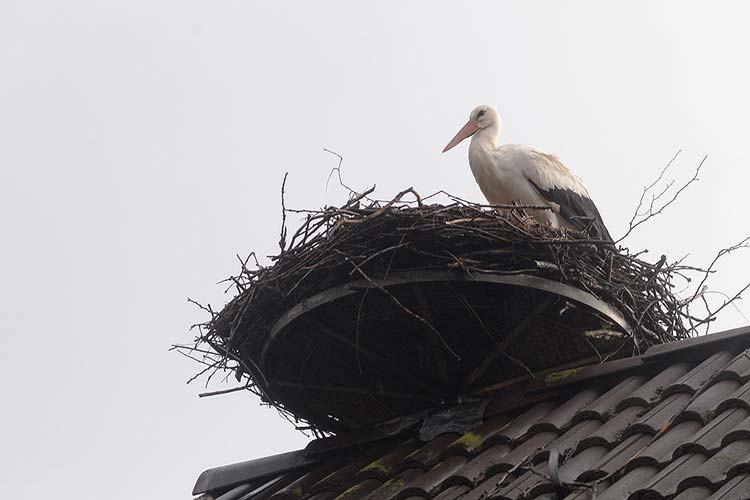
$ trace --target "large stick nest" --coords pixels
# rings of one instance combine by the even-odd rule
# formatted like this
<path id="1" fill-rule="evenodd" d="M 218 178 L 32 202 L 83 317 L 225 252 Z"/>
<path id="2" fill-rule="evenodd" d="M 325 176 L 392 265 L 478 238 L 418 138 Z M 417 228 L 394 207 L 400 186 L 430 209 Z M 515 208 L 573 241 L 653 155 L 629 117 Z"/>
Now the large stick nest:
<path id="1" fill-rule="evenodd" d="M 655 264 L 648 263 L 609 242 L 590 239 L 586 234 L 559 230 L 537 223 L 526 215 L 523 208 L 498 208 L 464 202 L 453 197 L 448 205 L 423 204 L 414 190 L 408 190 L 387 203 L 370 201 L 365 194 L 354 197 L 344 206 L 311 211 L 293 211 L 305 215 L 302 225 L 289 237 L 282 227 L 281 251 L 269 266 L 243 264 L 241 274 L 230 279 L 238 295 L 201 327 L 196 347 L 216 354 L 215 363 L 209 367 L 224 366 L 250 378 L 246 388 L 262 396 L 266 402 L 319 428 L 324 427 L 286 401 L 279 401 L 269 389 L 269 381 L 259 368 L 259 359 L 272 327 L 288 310 L 305 299 L 336 286 L 359 280 L 374 282 L 394 273 L 419 270 L 452 270 L 485 274 L 530 274 L 572 285 L 610 304 L 626 318 L 632 330 L 624 345 L 632 352 L 650 345 L 674 341 L 690 335 L 683 323 L 684 304 L 673 295 L 672 279 L 679 267 L 667 265 L 664 258 Z M 406 203 L 400 200 L 407 192 L 416 195 L 418 202 Z"/>

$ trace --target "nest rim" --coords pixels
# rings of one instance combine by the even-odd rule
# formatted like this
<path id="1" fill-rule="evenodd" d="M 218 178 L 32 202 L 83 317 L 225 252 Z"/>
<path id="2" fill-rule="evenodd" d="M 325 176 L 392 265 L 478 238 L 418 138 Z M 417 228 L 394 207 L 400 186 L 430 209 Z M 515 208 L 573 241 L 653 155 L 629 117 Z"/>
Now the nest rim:
<path id="1" fill-rule="evenodd" d="M 262 373 L 266 374 L 268 368 L 267 363 L 269 349 L 282 338 L 287 327 L 310 311 L 365 289 L 389 288 L 393 286 L 431 283 L 474 282 L 530 288 L 563 297 L 586 306 L 610 320 L 637 345 L 638 341 L 630 324 L 618 309 L 612 305 L 577 287 L 558 281 L 522 273 L 509 275 L 478 273 L 472 273 L 468 270 L 421 270 L 417 271 L 394 272 L 387 279 L 359 280 L 329 288 L 305 299 L 287 310 L 272 326 L 261 350 L 258 366 Z"/>

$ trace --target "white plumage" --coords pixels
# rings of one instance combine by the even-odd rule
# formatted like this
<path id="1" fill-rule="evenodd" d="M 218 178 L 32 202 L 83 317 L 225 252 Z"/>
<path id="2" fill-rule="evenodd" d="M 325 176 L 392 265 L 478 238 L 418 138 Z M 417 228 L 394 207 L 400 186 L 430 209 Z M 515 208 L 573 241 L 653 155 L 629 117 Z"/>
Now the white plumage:
<path id="1" fill-rule="evenodd" d="M 574 227 L 588 232 L 592 237 L 607 240 L 611 238 L 596 207 L 581 180 L 556 157 L 522 145 L 496 145 L 502 130 L 500 115 L 492 106 L 482 105 L 473 110 L 467 123 L 443 150 L 447 151 L 468 137 L 472 136 L 469 152 L 469 163 L 473 174 L 482 192 L 490 204 L 512 204 L 548 206 L 553 210 L 528 210 L 529 215 L 557 227 Z"/>

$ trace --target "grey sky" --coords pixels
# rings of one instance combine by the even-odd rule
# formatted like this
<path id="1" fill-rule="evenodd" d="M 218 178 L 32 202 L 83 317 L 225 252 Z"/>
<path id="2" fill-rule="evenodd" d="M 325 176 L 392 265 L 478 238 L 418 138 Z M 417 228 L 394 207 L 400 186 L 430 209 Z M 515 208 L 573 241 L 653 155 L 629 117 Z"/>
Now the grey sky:
<path id="1" fill-rule="evenodd" d="M 236 270 L 235 253 L 275 253 L 278 238 L 280 181 L 288 170 L 287 205 L 306 208 L 343 201 L 341 189 L 324 192 L 325 179 L 336 159 L 320 150 L 327 146 L 344 155 L 344 180 L 360 189 L 376 183 L 382 198 L 410 185 L 425 195 L 442 188 L 462 197 L 482 200 L 467 165 L 465 144 L 445 155 L 439 153 L 477 103 L 495 104 L 504 116 L 504 141 L 526 143 L 557 155 L 584 179 L 614 236 L 622 234 L 641 187 L 682 147 L 674 173 L 687 178 L 703 154 L 710 154 L 700 183 L 690 188 L 670 212 L 630 237 L 629 246 L 676 258 L 690 252 L 691 263 L 707 263 L 715 250 L 747 235 L 750 96 L 748 5 L 740 2 L 617 2 L 433 2 L 79 1 L 3 1 L 0 5 L 0 297 L 4 334 L 0 362 L 3 410 L 0 414 L 0 483 L 7 498 L 95 498 L 186 498 L 199 472 L 205 468 L 303 447 L 307 439 L 245 393 L 198 400 L 201 384 L 184 385 L 198 367 L 166 350 L 171 343 L 189 340 L 188 326 L 204 317 L 186 302 L 187 295 L 220 307 L 228 297 L 214 283 Z M 733 292 L 749 278 L 747 253 L 726 261 L 710 287 Z M 725 328 L 746 322 L 733 310 L 716 327 Z"/>

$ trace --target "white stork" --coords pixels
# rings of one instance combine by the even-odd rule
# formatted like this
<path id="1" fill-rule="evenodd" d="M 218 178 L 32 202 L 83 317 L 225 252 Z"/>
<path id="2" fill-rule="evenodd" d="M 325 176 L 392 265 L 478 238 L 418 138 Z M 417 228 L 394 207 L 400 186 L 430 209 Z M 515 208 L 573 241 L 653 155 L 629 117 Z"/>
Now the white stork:
<path id="1" fill-rule="evenodd" d="M 541 206 L 549 206 L 553 210 L 528 210 L 528 214 L 555 227 L 577 228 L 588 232 L 592 237 L 604 240 L 612 240 L 599 212 L 581 180 L 556 157 L 527 146 L 508 144 L 498 146 L 497 142 L 501 134 L 502 124 L 498 111 L 492 106 L 480 105 L 471 112 L 469 120 L 442 151 L 446 152 L 468 137 L 472 136 L 469 148 L 469 163 L 473 174 L 482 192 L 490 204 L 515 204 Z"/>

